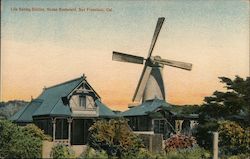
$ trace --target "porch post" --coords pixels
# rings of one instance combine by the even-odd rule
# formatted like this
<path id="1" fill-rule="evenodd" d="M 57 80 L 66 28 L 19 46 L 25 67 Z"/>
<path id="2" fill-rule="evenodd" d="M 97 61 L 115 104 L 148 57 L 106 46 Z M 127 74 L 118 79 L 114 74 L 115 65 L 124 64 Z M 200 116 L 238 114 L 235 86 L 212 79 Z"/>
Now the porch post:
<path id="1" fill-rule="evenodd" d="M 155 132 L 154 131 L 154 119 L 151 119 L 151 131 Z"/>
<path id="2" fill-rule="evenodd" d="M 55 141 L 56 127 L 56 118 L 52 118 L 53 128 L 53 141 Z"/>
<path id="3" fill-rule="evenodd" d="M 182 129 L 182 126 L 183 120 L 175 120 L 175 129 L 176 133 L 180 133 Z"/>
<path id="4" fill-rule="evenodd" d="M 182 129 L 182 125 L 184 121 L 185 120 L 180 120 L 180 130 L 179 130 L 181 134 Z"/>
<path id="5" fill-rule="evenodd" d="M 68 123 L 68 140 L 70 146 L 71 140 L 71 124 L 73 119 L 71 118 L 69 118 L 67 119 Z"/>

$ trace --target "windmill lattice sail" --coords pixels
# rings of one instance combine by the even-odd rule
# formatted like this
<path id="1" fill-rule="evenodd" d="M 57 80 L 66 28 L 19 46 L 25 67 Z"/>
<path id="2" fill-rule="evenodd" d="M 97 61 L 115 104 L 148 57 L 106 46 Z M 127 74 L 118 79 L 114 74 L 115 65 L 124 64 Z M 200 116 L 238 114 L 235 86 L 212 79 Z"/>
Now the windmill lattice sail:
<path id="1" fill-rule="evenodd" d="M 157 22 L 153 37 L 151 43 L 148 54 L 147 58 L 145 60 L 143 57 L 114 51 L 113 52 L 112 60 L 116 61 L 133 63 L 138 64 L 144 64 L 144 67 L 136 88 L 135 93 L 133 97 L 133 102 L 138 102 L 141 100 L 143 102 L 157 98 L 158 99 L 165 100 L 165 89 L 163 79 L 162 72 L 164 65 L 165 65 L 182 69 L 191 71 L 190 70 L 192 69 L 192 64 L 190 63 L 183 62 L 165 59 L 163 59 L 159 56 L 152 56 L 153 50 L 155 46 L 157 40 L 165 19 L 164 17 L 160 17 Z"/>

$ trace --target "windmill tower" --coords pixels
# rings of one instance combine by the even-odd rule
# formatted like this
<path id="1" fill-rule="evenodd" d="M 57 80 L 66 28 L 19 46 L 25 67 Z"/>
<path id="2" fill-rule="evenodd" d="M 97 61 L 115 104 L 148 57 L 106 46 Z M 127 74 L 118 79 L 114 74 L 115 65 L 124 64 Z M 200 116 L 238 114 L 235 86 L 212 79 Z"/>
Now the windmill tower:
<path id="1" fill-rule="evenodd" d="M 170 66 L 190 71 L 192 68 L 192 64 L 183 62 L 176 61 L 165 59 L 163 59 L 159 56 L 152 56 L 152 53 L 159 34 L 162 26 L 165 19 L 164 17 L 160 17 L 162 18 L 158 18 L 158 20 L 153 37 L 148 54 L 147 58 L 144 58 L 139 56 L 131 55 L 119 52 L 113 51 L 113 53 L 112 60 L 117 61 L 133 63 L 138 64 L 144 64 L 144 67 L 132 100 L 134 101 L 132 102 L 138 102 L 142 99 L 142 103 L 148 100 L 156 99 L 165 100 L 165 91 L 163 79 L 162 72 L 164 65 Z"/>

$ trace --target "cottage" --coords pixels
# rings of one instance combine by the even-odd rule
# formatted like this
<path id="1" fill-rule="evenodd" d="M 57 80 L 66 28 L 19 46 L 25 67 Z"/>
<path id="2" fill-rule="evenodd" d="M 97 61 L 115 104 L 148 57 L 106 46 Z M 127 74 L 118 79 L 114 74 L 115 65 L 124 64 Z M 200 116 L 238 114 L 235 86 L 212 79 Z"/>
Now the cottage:
<path id="1" fill-rule="evenodd" d="M 144 101 L 143 103 L 137 106 L 132 106 L 126 111 L 121 113 L 121 116 L 123 116 L 128 119 L 130 127 L 131 127 L 134 132 L 141 134 L 163 134 L 163 138 L 168 138 L 171 134 L 178 133 L 182 133 L 187 135 L 191 135 L 197 122 L 198 116 L 197 114 L 190 114 L 186 115 L 178 113 L 174 110 L 177 108 L 175 108 L 164 100 L 161 100 L 156 98 L 156 99 Z"/>
<path id="2" fill-rule="evenodd" d="M 83 76 L 69 81 L 46 88 L 44 88 L 43 92 L 36 99 L 32 99 L 30 103 L 29 103 L 12 117 L 11 120 L 20 125 L 25 125 L 29 123 L 34 123 L 46 133 L 52 136 L 54 142 L 62 142 L 67 144 L 78 145 L 82 145 L 87 143 L 88 130 L 95 120 L 102 119 L 107 119 L 116 117 L 115 113 L 101 102 L 101 98 L 97 93 L 86 80 L 86 76 Z"/>

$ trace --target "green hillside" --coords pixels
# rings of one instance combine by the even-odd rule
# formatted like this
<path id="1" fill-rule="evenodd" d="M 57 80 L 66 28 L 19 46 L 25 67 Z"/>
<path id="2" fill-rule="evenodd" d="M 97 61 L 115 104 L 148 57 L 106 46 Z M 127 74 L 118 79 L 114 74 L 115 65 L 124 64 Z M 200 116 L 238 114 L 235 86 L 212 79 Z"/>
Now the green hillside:
<path id="1" fill-rule="evenodd" d="M 27 101 L 19 100 L 10 100 L 12 101 L 4 102 L 0 102 L 0 119 L 7 119 L 17 112 L 19 110 L 25 106 L 28 102 Z"/>

